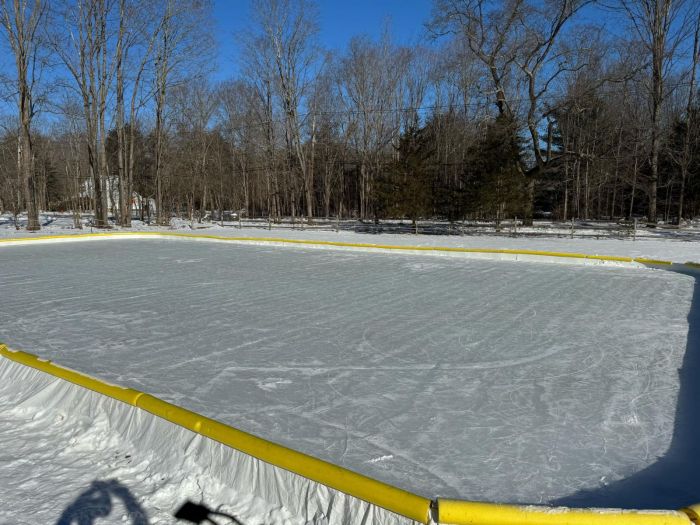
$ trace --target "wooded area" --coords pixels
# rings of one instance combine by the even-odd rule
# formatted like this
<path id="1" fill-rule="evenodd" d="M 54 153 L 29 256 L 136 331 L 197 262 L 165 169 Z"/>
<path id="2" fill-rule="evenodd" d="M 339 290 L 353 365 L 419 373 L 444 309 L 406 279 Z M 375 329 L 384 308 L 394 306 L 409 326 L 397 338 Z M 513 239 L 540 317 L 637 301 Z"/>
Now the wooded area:
<path id="1" fill-rule="evenodd" d="M 241 57 L 239 73 L 225 81 L 214 81 L 215 48 L 212 6 L 208 0 L 0 0 L 0 29 L 8 60 L 0 73 L 0 97 L 4 102 L 0 133 L 0 212 L 28 213 L 27 229 L 40 229 L 39 210 L 72 211 L 78 228 L 82 213 L 94 213 L 95 227 L 129 226 L 133 217 L 166 225 L 174 215 L 199 220 L 231 211 L 247 217 L 292 218 L 337 217 L 372 221 L 387 218 L 475 219 L 502 220 L 520 216 L 527 224 L 535 218 L 634 220 L 680 224 L 700 213 L 700 127 L 696 80 L 700 50 L 700 6 L 694 0 L 434 0 L 432 18 L 424 20 L 425 40 L 409 45 L 394 41 L 389 26 L 377 40 L 359 34 L 340 52 L 320 46 L 318 6 L 311 0 L 251 0 L 248 30 L 235 36 Z"/>

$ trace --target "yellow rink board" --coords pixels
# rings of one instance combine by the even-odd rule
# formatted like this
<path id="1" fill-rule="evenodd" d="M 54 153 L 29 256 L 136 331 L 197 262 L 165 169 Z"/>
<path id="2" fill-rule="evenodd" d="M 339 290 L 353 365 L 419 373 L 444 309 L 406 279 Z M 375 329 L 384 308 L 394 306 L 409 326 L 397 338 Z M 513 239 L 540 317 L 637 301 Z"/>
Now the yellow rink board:
<path id="1" fill-rule="evenodd" d="M 48 241 L 58 239 L 80 239 L 136 236 L 141 237 L 168 237 L 196 239 L 204 239 L 242 243 L 270 243 L 309 246 L 355 248 L 383 250 L 421 252 L 522 255 L 617 262 L 664 265 L 672 265 L 670 261 L 642 258 L 635 258 L 623 256 L 601 255 L 594 255 L 579 253 L 532 250 L 474 248 L 376 244 L 368 243 L 356 243 L 336 241 L 306 240 L 269 237 L 232 237 L 207 234 L 200 234 L 176 232 L 110 232 L 108 233 L 94 233 L 59 235 L 47 235 L 28 237 L 20 237 L 0 239 L 0 243 L 8 243 L 32 241 Z"/>
<path id="2" fill-rule="evenodd" d="M 563 507 L 525 506 L 437 499 L 438 518 L 439 524 L 466 525 L 632 525 L 686 525 L 699 522 L 691 520 L 691 515 L 697 517 L 691 509 L 684 509 L 680 511 L 653 511 L 610 509 L 575 509 Z"/>

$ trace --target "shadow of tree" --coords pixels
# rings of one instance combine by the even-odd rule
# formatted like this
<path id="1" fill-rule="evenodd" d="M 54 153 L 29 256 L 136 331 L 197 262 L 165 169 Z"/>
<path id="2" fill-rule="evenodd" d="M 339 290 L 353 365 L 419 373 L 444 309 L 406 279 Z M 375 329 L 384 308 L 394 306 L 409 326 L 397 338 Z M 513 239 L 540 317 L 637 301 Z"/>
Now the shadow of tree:
<path id="1" fill-rule="evenodd" d="M 122 502 L 125 508 L 127 520 L 123 522 L 132 525 L 148 525 L 148 520 L 145 512 L 128 489 L 117 480 L 97 481 L 92 482 L 91 487 L 79 495 L 77 499 L 64 510 L 56 525 L 94 525 L 97 519 L 109 516 L 113 509 L 113 498 Z"/>
<path id="2" fill-rule="evenodd" d="M 678 509 L 700 501 L 700 413 L 700 325 L 700 270 L 680 265 L 674 265 L 665 269 L 694 277 L 695 282 L 688 320 L 689 328 L 685 355 L 679 374 L 680 385 L 671 443 L 666 453 L 654 464 L 627 478 L 596 489 L 584 490 L 552 502 L 556 505 L 576 507 L 608 507 L 652 509 Z"/>

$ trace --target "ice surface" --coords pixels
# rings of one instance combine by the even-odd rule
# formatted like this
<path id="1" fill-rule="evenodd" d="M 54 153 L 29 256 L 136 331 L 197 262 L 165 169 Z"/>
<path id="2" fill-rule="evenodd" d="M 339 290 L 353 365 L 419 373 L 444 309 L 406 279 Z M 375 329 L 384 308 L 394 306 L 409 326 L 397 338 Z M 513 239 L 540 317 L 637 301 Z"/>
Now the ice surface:
<path id="1" fill-rule="evenodd" d="M 663 271 L 447 259 L 428 256 L 356 253 L 133 239 L 97 243 L 21 246 L 0 250 L 0 341 L 111 381 L 139 389 L 251 432 L 421 494 L 507 502 L 546 503 L 629 477 L 658 461 L 671 442 L 679 383 L 677 370 L 683 362 L 694 279 Z"/>

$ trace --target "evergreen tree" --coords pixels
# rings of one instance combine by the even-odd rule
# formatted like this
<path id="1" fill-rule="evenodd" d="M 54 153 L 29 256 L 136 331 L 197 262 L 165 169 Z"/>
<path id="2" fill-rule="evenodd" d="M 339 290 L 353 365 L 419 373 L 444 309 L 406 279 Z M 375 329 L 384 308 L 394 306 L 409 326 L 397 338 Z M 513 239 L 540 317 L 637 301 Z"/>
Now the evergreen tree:
<path id="1" fill-rule="evenodd" d="M 525 210 L 523 201 L 524 183 L 518 169 L 521 153 L 521 146 L 516 127 L 512 121 L 504 116 L 499 116 L 495 121 L 486 125 L 483 135 L 468 148 L 465 163 L 465 179 L 467 190 L 467 210 L 477 216 L 495 218 L 497 222 L 506 217 L 512 217 L 518 214 L 522 217 Z"/>
<path id="2" fill-rule="evenodd" d="M 379 181 L 378 196 L 375 208 L 385 216 L 410 218 L 415 228 L 418 218 L 434 215 L 433 198 L 435 168 L 432 159 L 432 152 L 430 143 L 424 129 L 410 127 L 401 137 L 397 148 L 398 158 L 391 164 L 390 168 Z"/>

